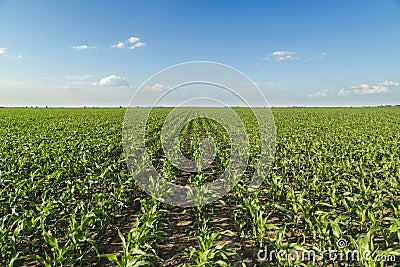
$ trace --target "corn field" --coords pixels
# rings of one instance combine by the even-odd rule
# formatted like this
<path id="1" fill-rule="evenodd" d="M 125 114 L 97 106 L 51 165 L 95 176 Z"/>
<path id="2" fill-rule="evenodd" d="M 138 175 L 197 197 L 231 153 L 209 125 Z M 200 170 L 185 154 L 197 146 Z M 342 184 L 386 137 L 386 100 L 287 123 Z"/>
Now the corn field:
<path id="1" fill-rule="evenodd" d="M 136 182 L 134 173 L 130 172 L 123 149 L 121 131 L 126 109 L 116 108 L 5 108 L 0 110 L 0 266 L 344 266 L 399 266 L 400 259 L 400 107 L 376 107 L 372 108 L 272 108 L 277 131 L 275 157 L 268 171 L 262 173 L 264 180 L 261 186 L 250 194 L 248 186 L 258 162 L 261 138 L 250 109 L 234 108 L 246 128 L 250 150 L 241 152 L 249 156 L 246 168 L 229 193 L 214 202 L 187 208 L 175 207 L 160 201 L 164 188 L 152 188 L 153 197 L 148 195 Z M 187 172 L 178 168 L 167 159 L 161 142 L 160 133 L 164 121 L 173 108 L 154 108 L 146 124 L 146 153 L 155 169 L 165 180 L 181 185 L 198 186 L 212 181 L 223 173 L 229 164 L 233 146 L 226 130 L 216 121 L 203 117 L 190 120 L 181 130 L 176 149 L 181 151 L 185 158 L 195 161 L 198 172 Z M 215 146 L 214 157 L 206 168 L 203 167 L 201 149 L 204 138 L 212 139 Z M 306 258 L 302 257 L 303 251 L 315 251 L 315 256 Z M 209 108 L 208 112 L 219 113 L 218 108 Z"/>

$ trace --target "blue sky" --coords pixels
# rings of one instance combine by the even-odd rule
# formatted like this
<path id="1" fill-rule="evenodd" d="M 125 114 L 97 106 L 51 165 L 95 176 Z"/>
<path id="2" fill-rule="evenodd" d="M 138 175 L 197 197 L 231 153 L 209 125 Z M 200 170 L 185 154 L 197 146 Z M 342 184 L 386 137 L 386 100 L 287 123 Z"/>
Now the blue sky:
<path id="1" fill-rule="evenodd" d="M 385 0 L 381 1 L 360 0 L 318 1 L 152 1 L 38 1 L 0 0 L 0 106 L 48 105 L 53 106 L 108 106 L 127 105 L 135 90 L 152 75 L 169 66 L 189 61 L 200 60 L 219 62 L 234 67 L 247 75 L 258 84 L 272 106 L 304 105 L 309 106 L 332 106 L 400 104 L 400 1 Z"/>

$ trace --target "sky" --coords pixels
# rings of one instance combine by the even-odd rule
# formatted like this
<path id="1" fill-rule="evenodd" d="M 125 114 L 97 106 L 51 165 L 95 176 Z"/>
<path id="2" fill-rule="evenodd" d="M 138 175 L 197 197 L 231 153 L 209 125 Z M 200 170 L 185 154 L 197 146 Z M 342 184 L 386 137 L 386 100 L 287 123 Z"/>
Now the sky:
<path id="1" fill-rule="evenodd" d="M 260 89 L 271 106 L 358 106 L 400 104 L 400 0 L 348 0 L 326 1 L 315 0 L 299 1 L 274 0 L 258 1 L 197 1 L 191 0 L 147 1 L 90 1 L 0 0 L 0 106 L 127 106 L 135 93 L 148 78 L 164 69 L 177 64 L 193 61 L 210 61 L 228 65 L 247 75 Z M 147 88 L 161 92 L 169 88 L 168 84 L 156 84 Z"/>

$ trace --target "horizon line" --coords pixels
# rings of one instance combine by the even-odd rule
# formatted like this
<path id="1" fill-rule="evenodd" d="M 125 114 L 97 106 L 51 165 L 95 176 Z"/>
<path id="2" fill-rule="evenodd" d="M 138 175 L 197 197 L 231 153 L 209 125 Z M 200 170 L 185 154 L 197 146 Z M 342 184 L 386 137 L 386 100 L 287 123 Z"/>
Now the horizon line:
<path id="1" fill-rule="evenodd" d="M 182 106 L 178 108 L 237 108 L 351 108 L 374 107 L 400 107 L 400 104 L 382 104 L 378 105 L 359 105 L 333 106 L 335 105 L 330 106 L 326 106 L 296 105 L 285 105 L 279 106 L 281 105 L 269 106 L 256 106 L 252 107 L 242 106 L 227 106 L 223 107 L 219 106 Z M 81 109 L 90 108 L 176 108 L 178 107 L 172 106 L 134 106 L 134 107 L 118 105 L 114 106 L 85 106 L 87 105 L 79 106 L 58 106 L 34 105 L 36 106 L 30 105 L 25 105 L 23 106 L 0 106 L 0 108 L 45 108 L 43 109 L 50 108 L 83 108 Z"/>

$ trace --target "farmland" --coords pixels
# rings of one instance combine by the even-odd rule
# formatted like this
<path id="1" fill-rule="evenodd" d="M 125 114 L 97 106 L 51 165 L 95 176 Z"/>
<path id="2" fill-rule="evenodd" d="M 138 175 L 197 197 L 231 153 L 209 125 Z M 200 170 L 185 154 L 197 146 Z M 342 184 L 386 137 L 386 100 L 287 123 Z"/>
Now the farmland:
<path id="1" fill-rule="evenodd" d="M 272 108 L 277 130 L 275 159 L 262 184 L 254 193 L 249 195 L 247 185 L 253 174 L 259 152 L 260 136 L 250 110 L 242 108 L 234 109 L 246 126 L 250 145 L 248 166 L 229 194 L 214 202 L 196 207 L 183 208 L 170 206 L 151 197 L 137 185 L 134 175 L 130 174 L 123 152 L 121 131 L 126 109 L 96 108 L 69 109 L 63 108 L 0 108 L 0 266 L 241 266 L 380 266 L 395 266 L 400 260 L 400 107 L 375 107 L 371 108 Z M 180 170 L 165 158 L 160 140 L 160 129 L 171 108 L 153 109 L 147 125 L 146 146 L 153 166 L 166 180 L 183 185 L 202 185 L 221 175 L 230 161 L 231 143 L 224 128 L 215 121 L 205 118 L 193 119 L 183 127 L 177 144 L 185 157 L 200 162 L 199 146 L 204 137 L 213 138 L 216 150 L 215 157 L 208 168 L 191 173 Z M 295 256 L 304 250 L 313 250 L 318 254 L 327 250 L 356 253 L 359 259 L 334 259 L 328 255 L 314 261 L 288 255 L 259 259 L 259 250 L 292 251 Z"/>

